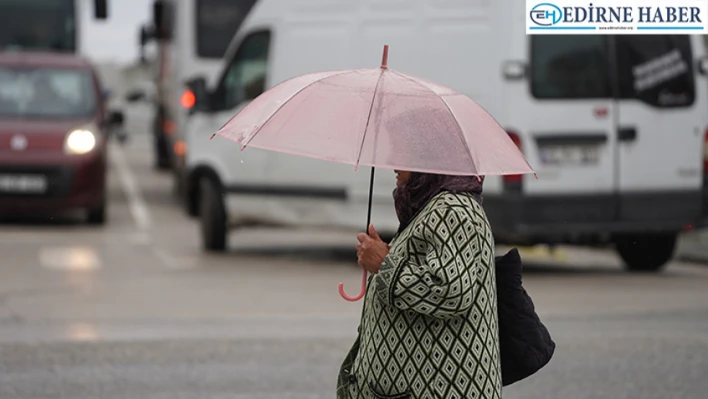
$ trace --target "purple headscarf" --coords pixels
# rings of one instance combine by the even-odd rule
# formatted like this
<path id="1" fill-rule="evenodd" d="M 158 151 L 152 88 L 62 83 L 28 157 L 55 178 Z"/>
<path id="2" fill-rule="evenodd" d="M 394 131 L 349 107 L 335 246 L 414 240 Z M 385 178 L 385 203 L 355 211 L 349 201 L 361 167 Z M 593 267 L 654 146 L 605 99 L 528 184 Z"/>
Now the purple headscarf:
<path id="1" fill-rule="evenodd" d="M 393 192 L 395 208 L 400 223 L 398 232 L 403 231 L 415 216 L 431 199 L 441 192 L 446 191 L 456 194 L 459 193 L 470 193 L 478 202 L 482 203 L 482 194 L 484 177 L 470 176 L 457 176 L 412 172 L 409 181 L 403 185 L 396 187 Z"/>

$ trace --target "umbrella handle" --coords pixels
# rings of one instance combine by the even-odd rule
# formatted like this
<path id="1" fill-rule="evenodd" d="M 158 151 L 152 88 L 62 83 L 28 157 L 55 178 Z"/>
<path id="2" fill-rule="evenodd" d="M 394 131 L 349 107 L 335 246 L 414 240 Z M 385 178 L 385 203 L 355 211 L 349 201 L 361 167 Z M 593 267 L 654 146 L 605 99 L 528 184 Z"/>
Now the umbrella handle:
<path id="1" fill-rule="evenodd" d="M 340 282 L 338 287 L 340 295 L 346 300 L 353 302 L 360 300 L 364 296 L 366 292 L 367 278 L 367 270 L 363 268 L 362 273 L 362 279 L 361 290 L 358 295 L 353 297 L 349 296 L 344 292 L 343 284 L 344 283 Z M 369 228 L 371 220 L 371 212 L 373 196 L 373 189 L 375 173 L 375 167 L 371 167 L 371 170 L 369 186 L 368 209 L 367 216 L 367 223 L 365 231 L 368 233 Z"/>
<path id="2" fill-rule="evenodd" d="M 344 285 L 341 281 L 338 286 L 340 295 L 346 300 L 353 302 L 360 300 L 364 296 L 366 291 L 367 275 L 367 271 L 363 269 L 362 274 L 362 282 L 361 289 L 360 293 L 356 296 L 352 297 L 347 295 L 344 291 Z"/>

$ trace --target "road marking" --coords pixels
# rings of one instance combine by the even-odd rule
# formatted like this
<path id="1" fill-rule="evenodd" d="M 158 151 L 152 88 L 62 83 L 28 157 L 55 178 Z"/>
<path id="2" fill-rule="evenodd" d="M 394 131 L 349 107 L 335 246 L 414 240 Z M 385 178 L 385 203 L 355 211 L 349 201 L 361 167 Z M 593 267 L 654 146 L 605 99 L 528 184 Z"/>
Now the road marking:
<path id="1" fill-rule="evenodd" d="M 42 247 L 39 254 L 40 263 L 44 268 L 74 271 L 83 271 L 94 270 L 102 267 L 102 262 L 95 250 L 87 247 Z"/>
<path id="2" fill-rule="evenodd" d="M 140 191 L 133 174 L 131 171 L 122 148 L 114 145 L 110 145 L 110 155 L 116 168 L 123 188 L 127 197 L 129 204 L 129 209 L 138 228 L 143 231 L 149 229 L 151 222 L 149 211 Z"/>
<path id="3" fill-rule="evenodd" d="M 142 246 L 151 244 L 152 242 L 152 238 L 149 234 L 141 232 L 137 232 L 130 235 L 128 239 L 133 245 L 138 245 Z"/>
<path id="4" fill-rule="evenodd" d="M 192 269 L 197 267 L 197 258 L 188 256 L 186 257 L 180 257 L 174 256 L 160 249 L 154 248 L 153 253 L 165 266 L 171 269 L 179 269 L 183 270 Z"/>

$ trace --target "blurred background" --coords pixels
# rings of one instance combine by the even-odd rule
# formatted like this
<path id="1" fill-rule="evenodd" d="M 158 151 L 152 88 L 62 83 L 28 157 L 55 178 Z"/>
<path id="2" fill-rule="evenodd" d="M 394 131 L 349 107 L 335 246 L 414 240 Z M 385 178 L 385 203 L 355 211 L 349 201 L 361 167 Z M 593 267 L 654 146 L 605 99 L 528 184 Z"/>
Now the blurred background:
<path id="1" fill-rule="evenodd" d="M 484 204 L 496 235 L 498 254 L 518 246 L 525 264 L 524 284 L 558 346 L 552 362 L 537 374 L 504 390 L 504 398 L 706 398 L 708 359 L 708 65 L 708 36 L 525 36 L 523 2 L 283 0 L 0 0 L 0 398 L 333 398 L 338 367 L 356 336 L 362 302 L 345 302 L 336 291 L 340 280 L 351 295 L 361 282 L 354 246 L 366 219 L 368 170 L 252 150 L 241 153 L 237 144 L 209 136 L 261 92 L 297 74 L 342 68 L 377 67 L 383 44 L 391 45 L 390 67 L 450 86 L 481 102 L 507 130 L 539 175 L 486 179 Z M 373 222 L 389 239 L 397 226 L 392 200 L 393 172 L 381 170 L 376 179 Z"/>

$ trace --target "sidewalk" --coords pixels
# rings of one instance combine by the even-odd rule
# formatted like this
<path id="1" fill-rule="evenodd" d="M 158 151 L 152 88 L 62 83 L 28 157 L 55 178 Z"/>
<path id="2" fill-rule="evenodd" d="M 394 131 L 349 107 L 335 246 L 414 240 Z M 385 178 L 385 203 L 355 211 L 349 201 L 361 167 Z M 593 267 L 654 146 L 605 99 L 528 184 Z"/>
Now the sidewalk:
<path id="1" fill-rule="evenodd" d="M 694 232 L 684 234 L 680 239 L 676 253 L 676 257 L 682 260 L 694 262 L 699 262 L 708 264 L 708 229 L 701 230 L 698 230 Z"/>

